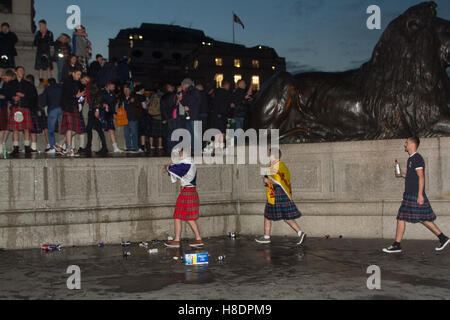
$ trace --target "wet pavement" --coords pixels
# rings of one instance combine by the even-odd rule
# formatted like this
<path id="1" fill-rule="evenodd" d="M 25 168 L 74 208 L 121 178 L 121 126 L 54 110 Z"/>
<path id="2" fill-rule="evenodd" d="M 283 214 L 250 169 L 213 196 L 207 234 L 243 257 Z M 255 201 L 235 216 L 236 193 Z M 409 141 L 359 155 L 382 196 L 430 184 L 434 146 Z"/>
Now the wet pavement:
<path id="1" fill-rule="evenodd" d="M 95 247 L 64 248 L 62 252 L 43 253 L 39 250 L 9 251 L 0 251 L 0 299 L 148 299 L 201 300 L 206 299 L 225 300 L 229 299 L 268 300 L 339 299 L 450 299 L 450 249 L 440 254 L 434 251 L 438 241 L 406 241 L 403 245 L 404 253 L 399 255 L 385 255 L 380 250 L 391 242 L 384 240 L 320 239 L 308 239 L 302 247 L 295 246 L 295 238 L 273 237 L 271 245 L 260 245 L 253 241 L 254 237 L 239 237 L 235 240 L 224 238 L 205 239 L 205 250 L 209 252 L 210 263 L 206 266 L 185 266 L 180 258 L 176 261 L 173 257 L 181 257 L 183 250 L 189 250 L 188 243 L 184 240 L 182 249 L 166 249 L 162 242 L 152 242 L 149 248 L 159 248 L 159 254 L 151 255 L 134 243 L 130 248 L 131 255 L 125 260 L 120 244 Z M 69 276 L 66 271 L 70 265 L 79 265 L 81 272 L 81 290 L 69 290 L 66 283 Z M 381 290 L 368 290 L 367 285 L 367 267 L 377 265 L 381 270 Z M 227 255 L 224 261 L 217 260 L 220 255 Z"/>

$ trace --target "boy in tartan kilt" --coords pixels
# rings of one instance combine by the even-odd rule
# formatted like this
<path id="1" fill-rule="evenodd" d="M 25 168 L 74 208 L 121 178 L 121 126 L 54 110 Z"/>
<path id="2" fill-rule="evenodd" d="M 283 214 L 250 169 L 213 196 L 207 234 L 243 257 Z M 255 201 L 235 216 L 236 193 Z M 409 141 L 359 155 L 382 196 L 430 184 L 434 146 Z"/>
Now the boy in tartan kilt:
<path id="1" fill-rule="evenodd" d="M 264 216 L 264 236 L 255 239 L 256 242 L 262 244 L 267 244 L 271 243 L 271 230 L 272 222 L 277 221 L 283 221 L 293 229 L 298 236 L 297 245 L 302 245 L 306 238 L 306 233 L 302 231 L 296 221 L 298 219 L 302 216 L 293 200 L 291 177 L 289 170 L 281 159 L 281 151 L 277 148 L 272 148 L 270 151 L 270 166 L 267 170 L 267 174 L 264 178 L 264 183 L 267 189 L 267 201 Z"/>
<path id="2" fill-rule="evenodd" d="M 189 245 L 194 248 L 202 247 L 204 245 L 201 237 L 199 233 L 198 227 L 196 222 L 199 218 L 199 199 L 196 187 L 197 175 L 197 170 L 195 165 L 190 157 L 184 157 L 184 152 L 182 149 L 179 153 L 180 161 L 176 164 L 171 164 L 163 168 L 163 173 L 168 173 L 173 184 L 179 179 L 181 183 L 181 192 L 177 200 L 174 214 L 175 226 L 174 224 L 175 234 L 175 239 L 164 244 L 170 248 L 180 248 L 181 237 L 182 221 L 187 221 L 195 235 L 196 239 Z"/>
<path id="3" fill-rule="evenodd" d="M 434 222 L 436 217 L 425 192 L 425 163 L 423 158 L 417 151 L 421 140 L 417 137 L 409 137 L 404 145 L 405 151 L 410 155 L 407 164 L 407 172 L 402 174 L 405 179 L 405 190 L 402 203 L 397 218 L 397 228 L 396 239 L 392 246 L 382 250 L 386 253 L 402 253 L 401 242 L 403 238 L 407 222 L 412 223 L 421 223 L 437 236 L 440 242 L 440 246 L 436 248 L 436 251 L 443 251 L 450 243 L 450 239 L 441 232 Z"/>
<path id="4" fill-rule="evenodd" d="M 72 144 L 72 137 L 77 134 L 82 134 L 82 126 L 81 124 L 78 103 L 83 103 L 78 99 L 83 99 L 86 95 L 86 91 L 81 91 L 81 88 L 87 84 L 89 80 L 89 76 L 86 74 L 82 74 L 81 70 L 77 69 L 72 73 L 71 77 L 65 80 L 62 87 L 61 104 L 63 114 L 60 133 L 66 136 L 66 142 L 68 147 L 68 151 L 67 155 L 70 157 L 79 156 L 73 149 Z"/>
<path id="5" fill-rule="evenodd" d="M 37 97 L 37 93 L 36 89 L 32 84 L 25 80 L 25 69 L 19 65 L 15 70 L 16 74 L 16 79 L 9 82 L 5 90 L 6 99 L 10 102 L 11 108 L 8 119 L 7 129 L 13 132 L 13 151 L 11 154 L 12 157 L 19 155 L 19 133 L 24 132 L 24 145 L 26 154 L 31 154 L 30 132 L 34 129 L 30 110 L 34 108 Z M 17 121 L 15 117 L 16 113 L 23 115 L 23 121 Z"/>

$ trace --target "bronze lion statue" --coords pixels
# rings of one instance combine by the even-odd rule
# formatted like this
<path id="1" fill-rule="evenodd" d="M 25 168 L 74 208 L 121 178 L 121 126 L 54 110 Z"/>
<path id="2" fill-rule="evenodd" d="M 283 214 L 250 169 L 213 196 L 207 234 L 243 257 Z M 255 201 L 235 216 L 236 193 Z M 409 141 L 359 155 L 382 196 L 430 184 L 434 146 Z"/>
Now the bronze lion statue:
<path id="1" fill-rule="evenodd" d="M 450 66 L 450 21 L 438 18 L 436 14 L 437 5 L 433 2 L 425 2 L 410 8 L 389 24 L 375 48 L 371 60 L 358 69 L 337 73 L 314 72 L 299 74 L 294 76 L 286 72 L 277 74 L 267 81 L 255 98 L 251 122 L 252 128 L 263 129 L 279 129 L 282 143 L 388 139 L 401 138 L 412 135 L 423 137 L 430 137 L 450 135 L 450 80 L 445 70 Z"/>

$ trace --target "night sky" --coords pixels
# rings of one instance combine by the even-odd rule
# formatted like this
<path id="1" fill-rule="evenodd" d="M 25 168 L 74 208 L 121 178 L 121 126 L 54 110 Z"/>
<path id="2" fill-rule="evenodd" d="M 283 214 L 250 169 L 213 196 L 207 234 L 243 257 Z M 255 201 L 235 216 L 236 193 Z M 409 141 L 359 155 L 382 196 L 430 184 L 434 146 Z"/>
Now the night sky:
<path id="1" fill-rule="evenodd" d="M 63 32 L 72 34 L 66 27 L 66 8 L 73 3 L 81 7 L 81 22 L 86 28 L 93 46 L 93 54 L 100 53 L 108 57 L 108 39 L 116 36 L 120 29 L 138 27 L 144 22 L 150 23 L 173 24 L 203 30 L 205 34 L 217 40 L 232 42 L 232 11 L 236 13 L 245 24 L 245 30 L 236 24 L 236 42 L 248 46 L 255 46 L 261 44 L 274 47 L 279 55 L 286 58 L 288 72 L 315 71 L 340 71 L 358 67 L 370 58 L 374 47 L 388 23 L 411 6 L 423 2 L 410 0 L 337 0 L 272 0 L 268 1 L 254 0 L 228 0 L 224 1 L 210 0 L 195 0 L 191 1 L 171 0 L 159 1 L 151 0 L 35 0 L 36 20 L 45 19 L 56 36 Z M 367 7 L 374 4 L 380 6 L 382 17 L 382 30 L 367 30 L 366 21 L 369 16 L 366 12 Z M 434 0 L 438 5 L 438 16 L 450 20 L 450 0 Z"/>

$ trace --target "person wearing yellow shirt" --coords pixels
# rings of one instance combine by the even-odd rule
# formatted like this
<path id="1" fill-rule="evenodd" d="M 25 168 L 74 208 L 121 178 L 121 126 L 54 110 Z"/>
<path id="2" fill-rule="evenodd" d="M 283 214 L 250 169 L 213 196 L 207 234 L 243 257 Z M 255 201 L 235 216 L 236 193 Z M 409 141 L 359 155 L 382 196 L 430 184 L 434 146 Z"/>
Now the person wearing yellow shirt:
<path id="1" fill-rule="evenodd" d="M 257 243 L 266 244 L 272 242 L 270 237 L 272 222 L 275 221 L 284 221 L 296 232 L 299 238 L 297 244 L 300 245 L 305 241 L 306 235 L 300 228 L 295 220 L 299 219 L 302 215 L 295 204 L 292 199 L 292 189 L 290 179 L 290 173 L 287 167 L 281 160 L 281 150 L 274 148 L 270 150 L 270 159 L 271 163 L 267 173 L 264 179 L 264 183 L 267 189 L 267 202 L 264 215 L 265 219 L 265 235 L 255 239 Z"/>

